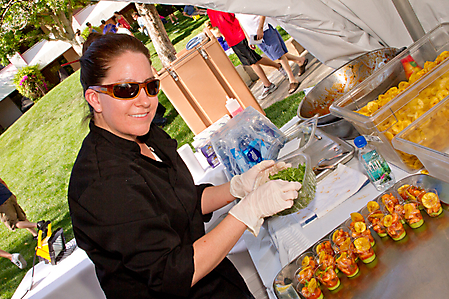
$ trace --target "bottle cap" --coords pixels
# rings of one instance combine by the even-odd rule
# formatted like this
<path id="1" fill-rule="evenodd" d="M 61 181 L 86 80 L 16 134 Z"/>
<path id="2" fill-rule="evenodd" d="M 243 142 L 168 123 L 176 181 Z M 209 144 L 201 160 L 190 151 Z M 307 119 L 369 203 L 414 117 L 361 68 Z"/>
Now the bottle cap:
<path id="1" fill-rule="evenodd" d="M 362 136 L 359 136 L 354 139 L 354 144 L 355 144 L 357 148 L 361 148 L 367 145 L 367 143 L 366 139 Z"/>

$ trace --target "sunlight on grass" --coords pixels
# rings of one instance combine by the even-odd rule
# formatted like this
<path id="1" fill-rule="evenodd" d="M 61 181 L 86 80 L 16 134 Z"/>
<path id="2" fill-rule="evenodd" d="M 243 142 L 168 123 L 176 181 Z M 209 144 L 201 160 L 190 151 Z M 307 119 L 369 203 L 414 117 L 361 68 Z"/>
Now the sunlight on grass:
<path id="1" fill-rule="evenodd" d="M 54 88 L 0 136 L 0 176 L 8 185 L 17 198 L 19 203 L 26 213 L 30 221 L 51 220 L 54 228 L 62 227 L 67 240 L 73 239 L 73 234 L 67 201 L 67 191 L 71 170 L 82 142 L 88 131 L 87 122 L 82 121 L 88 111 L 82 92 L 78 71 Z M 9 299 L 13 294 L 32 262 L 36 243 L 26 230 L 9 231 L 2 223 L 0 227 L 0 248 L 10 252 L 20 252 L 28 262 L 28 268 L 21 271 L 7 259 L 0 259 L 0 276 L 1 286 L 0 299 Z M 164 129 L 170 136 L 178 141 L 178 148 L 186 143 L 192 143 L 194 135 L 162 91 L 157 98 L 167 109 L 165 116 L 168 122 Z M 179 52 L 190 39 L 202 31 L 206 17 L 203 17 L 196 22 L 190 19 L 180 20 L 179 28 L 170 24 L 167 30 L 172 41 L 176 41 L 175 47 Z M 304 97 L 303 93 L 297 93 L 266 109 L 267 117 L 280 127 L 295 115 L 299 103 Z M 153 56 L 153 62 L 161 67 L 159 59 Z M 154 54 L 151 42 L 148 46 Z M 178 31 L 184 29 L 184 35 Z"/>

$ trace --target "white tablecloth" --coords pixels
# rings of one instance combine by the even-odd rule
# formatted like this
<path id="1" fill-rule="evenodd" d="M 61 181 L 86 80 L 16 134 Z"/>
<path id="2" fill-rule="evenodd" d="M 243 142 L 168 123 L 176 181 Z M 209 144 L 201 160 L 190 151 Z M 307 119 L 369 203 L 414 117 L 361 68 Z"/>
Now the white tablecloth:
<path id="1" fill-rule="evenodd" d="M 29 270 L 14 294 L 12 299 L 68 299 L 105 299 L 106 297 L 101 289 L 96 276 L 93 264 L 82 249 L 77 248 L 73 253 L 56 265 L 46 264 L 43 261 L 35 265 L 35 272 L 31 289 L 30 288 L 33 268 Z"/>

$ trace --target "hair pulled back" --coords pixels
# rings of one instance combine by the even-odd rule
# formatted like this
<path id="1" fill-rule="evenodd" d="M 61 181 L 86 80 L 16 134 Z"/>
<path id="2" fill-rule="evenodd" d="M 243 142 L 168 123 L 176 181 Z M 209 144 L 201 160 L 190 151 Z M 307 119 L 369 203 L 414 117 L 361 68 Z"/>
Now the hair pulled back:
<path id="1" fill-rule="evenodd" d="M 151 64 L 149 51 L 141 41 L 134 37 L 126 34 L 119 34 L 109 33 L 104 35 L 96 33 L 91 33 L 87 39 L 83 46 L 83 54 L 79 61 L 81 66 L 80 79 L 84 93 L 90 86 L 101 85 L 109 70 L 114 59 L 127 52 L 132 52 L 141 53 L 147 57 Z"/>

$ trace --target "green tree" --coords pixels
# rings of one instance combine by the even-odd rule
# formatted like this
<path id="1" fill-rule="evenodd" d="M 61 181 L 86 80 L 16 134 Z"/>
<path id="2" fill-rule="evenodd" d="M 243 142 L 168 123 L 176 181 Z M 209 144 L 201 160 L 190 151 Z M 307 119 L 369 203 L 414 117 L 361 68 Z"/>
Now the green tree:
<path id="1" fill-rule="evenodd" d="M 20 45 L 31 46 L 38 40 L 43 39 L 52 39 L 65 41 L 73 45 L 76 52 L 81 50 L 75 39 L 75 33 L 72 27 L 72 18 L 74 11 L 78 8 L 83 7 L 91 3 L 91 0 L 0 0 L 1 5 L 0 12 L 0 58 L 2 64 L 8 64 L 8 57 L 19 51 Z"/>

